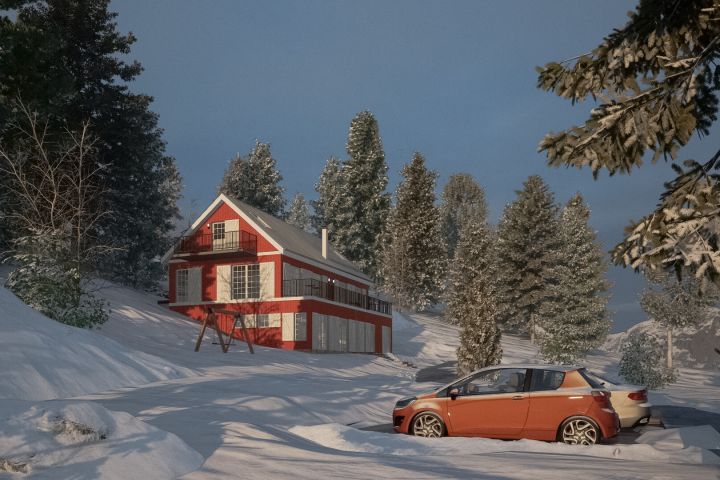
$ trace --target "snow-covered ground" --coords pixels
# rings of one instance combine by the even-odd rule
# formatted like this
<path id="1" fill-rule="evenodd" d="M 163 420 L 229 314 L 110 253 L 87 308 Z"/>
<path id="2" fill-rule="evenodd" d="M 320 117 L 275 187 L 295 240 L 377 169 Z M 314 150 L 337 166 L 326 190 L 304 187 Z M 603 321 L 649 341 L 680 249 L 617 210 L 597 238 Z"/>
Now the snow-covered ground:
<path id="1" fill-rule="evenodd" d="M 0 400 L 0 466 L 22 465 L 30 474 L 15 473 L 12 478 L 174 478 L 211 479 L 234 478 L 557 478 L 559 474 L 584 478 L 718 478 L 718 457 L 707 450 L 714 440 L 702 432 L 689 435 L 683 431 L 637 445 L 582 447 L 527 441 L 512 442 L 455 438 L 428 441 L 400 435 L 362 431 L 358 427 L 389 423 L 393 403 L 402 396 L 431 389 L 432 385 L 414 382 L 415 368 L 453 361 L 458 332 L 435 315 L 396 316 L 394 336 L 395 359 L 359 354 L 311 354 L 258 347 L 254 356 L 239 342 L 224 355 L 208 335 L 198 353 L 192 352 L 199 326 L 157 304 L 155 297 L 111 285 L 99 293 L 111 303 L 111 319 L 99 330 L 81 331 L 58 325 L 25 307 L 0 288 L 0 371 L 23 369 L 6 377 L 17 386 L 24 375 L 30 378 L 16 396 L 0 384 L 0 398 L 21 398 L 27 401 Z M 687 370 L 680 384 L 660 393 L 666 401 L 720 411 L 719 378 L 715 372 Z M 536 350 L 524 339 L 507 335 L 503 341 L 504 363 L 536 360 Z M 599 351 L 588 360 L 593 369 L 612 375 L 618 359 Z M 48 335 L 38 349 L 20 347 L 37 332 Z M 85 350 L 96 353 L 103 362 L 72 359 Z M 51 397 L 65 400 L 37 402 Z M 18 331 L 18 341 L 8 337 Z M 144 471 L 156 461 L 157 468 Z M 100 367 L 111 373 L 96 373 Z"/>

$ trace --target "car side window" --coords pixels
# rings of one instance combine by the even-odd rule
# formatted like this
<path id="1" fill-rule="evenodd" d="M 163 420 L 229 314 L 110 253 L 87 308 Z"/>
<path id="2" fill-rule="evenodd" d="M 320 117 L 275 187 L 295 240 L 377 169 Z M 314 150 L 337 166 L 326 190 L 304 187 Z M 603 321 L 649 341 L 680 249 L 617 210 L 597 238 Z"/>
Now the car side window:
<path id="1" fill-rule="evenodd" d="M 506 369 L 498 369 L 481 372 L 449 388 L 457 388 L 460 396 L 482 395 L 520 392 L 524 390 L 524 386 L 526 371 L 525 369 L 508 368 Z"/>
<path id="2" fill-rule="evenodd" d="M 532 391 L 549 391 L 558 389 L 563 382 L 565 374 L 560 371 L 546 370 L 534 369 L 532 375 L 530 389 Z"/>

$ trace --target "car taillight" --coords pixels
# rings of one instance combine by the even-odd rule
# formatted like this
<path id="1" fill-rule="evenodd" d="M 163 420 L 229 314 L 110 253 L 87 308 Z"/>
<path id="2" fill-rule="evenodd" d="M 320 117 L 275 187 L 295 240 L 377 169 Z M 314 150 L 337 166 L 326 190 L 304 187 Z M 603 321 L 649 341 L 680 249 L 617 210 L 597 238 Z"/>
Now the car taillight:
<path id="1" fill-rule="evenodd" d="M 628 394 L 629 399 L 636 401 L 647 401 L 647 390 L 643 389 L 643 390 L 632 392 Z"/>
<path id="2" fill-rule="evenodd" d="M 607 408 L 611 407 L 610 400 L 610 392 L 606 391 L 598 390 L 592 390 L 592 395 L 593 399 L 597 402 L 603 407 Z"/>

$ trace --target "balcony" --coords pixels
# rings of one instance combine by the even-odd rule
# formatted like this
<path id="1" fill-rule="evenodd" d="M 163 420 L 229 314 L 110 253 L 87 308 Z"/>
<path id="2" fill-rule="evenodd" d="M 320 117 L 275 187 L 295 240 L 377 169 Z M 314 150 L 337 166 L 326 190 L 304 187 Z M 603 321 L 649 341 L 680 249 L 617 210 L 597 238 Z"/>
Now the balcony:
<path id="1" fill-rule="evenodd" d="M 244 231 L 227 231 L 223 234 L 199 233 L 181 238 L 175 250 L 174 255 L 179 256 L 190 256 L 198 254 L 217 253 L 228 253 L 255 256 L 257 253 L 257 236 Z"/>
<path id="2" fill-rule="evenodd" d="M 388 302 L 367 295 L 363 293 L 336 286 L 331 283 L 322 281 L 315 279 L 301 279 L 297 280 L 283 280 L 283 297 L 308 296 L 313 296 L 364 309 L 388 315 L 392 315 L 392 304 Z"/>

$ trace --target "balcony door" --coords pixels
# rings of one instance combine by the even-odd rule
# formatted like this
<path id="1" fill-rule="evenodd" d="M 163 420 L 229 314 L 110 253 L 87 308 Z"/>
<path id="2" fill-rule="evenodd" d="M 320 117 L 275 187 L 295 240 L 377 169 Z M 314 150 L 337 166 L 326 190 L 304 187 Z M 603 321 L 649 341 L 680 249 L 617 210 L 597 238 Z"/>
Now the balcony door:
<path id="1" fill-rule="evenodd" d="M 239 246 L 239 219 L 234 219 L 221 222 L 215 222 L 211 224 L 212 234 L 212 247 L 213 251 L 219 251 L 237 249 Z"/>

